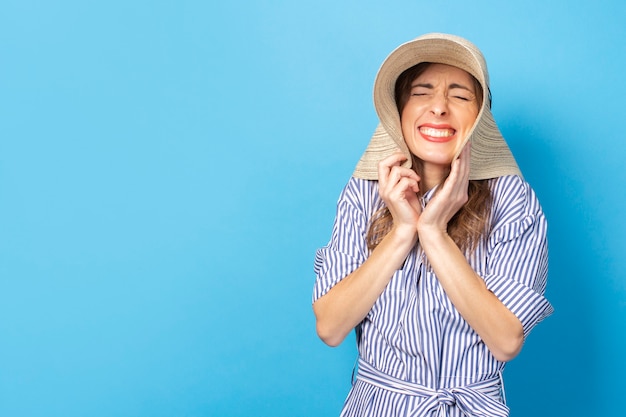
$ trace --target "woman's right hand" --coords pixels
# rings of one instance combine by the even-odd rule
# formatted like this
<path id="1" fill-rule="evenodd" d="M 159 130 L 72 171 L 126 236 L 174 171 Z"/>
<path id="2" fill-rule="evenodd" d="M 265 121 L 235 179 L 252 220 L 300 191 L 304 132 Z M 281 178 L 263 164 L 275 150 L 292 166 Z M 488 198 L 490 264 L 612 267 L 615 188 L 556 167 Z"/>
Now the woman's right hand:
<path id="1" fill-rule="evenodd" d="M 422 209 L 418 195 L 420 178 L 415 171 L 409 168 L 402 167 L 401 165 L 407 158 L 401 153 L 397 153 L 379 162 L 378 169 L 379 193 L 389 210 L 393 218 L 394 228 L 398 232 L 402 232 L 414 239 L 417 234 L 417 225 Z"/>
<path id="2" fill-rule="evenodd" d="M 420 179 L 414 171 L 400 166 L 407 158 L 401 154 L 396 154 L 381 161 L 378 166 L 379 182 L 379 194 L 391 212 L 394 224 L 392 229 L 372 252 L 362 265 L 345 277 L 313 304 L 318 335 L 326 343 L 332 346 L 336 346 L 341 343 L 349 332 L 365 318 L 380 295 L 385 289 L 396 271 L 401 268 L 417 239 L 417 225 L 421 210 L 421 205 L 417 194 L 419 190 L 418 183 Z"/>

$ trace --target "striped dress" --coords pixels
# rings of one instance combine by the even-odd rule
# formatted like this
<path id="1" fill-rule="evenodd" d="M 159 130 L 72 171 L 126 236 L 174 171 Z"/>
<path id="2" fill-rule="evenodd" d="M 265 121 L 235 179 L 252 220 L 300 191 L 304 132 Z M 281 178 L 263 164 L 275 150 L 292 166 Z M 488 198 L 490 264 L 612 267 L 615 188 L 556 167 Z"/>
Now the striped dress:
<path id="1" fill-rule="evenodd" d="M 357 377 L 347 398 L 341 415 L 345 417 L 441 416 L 509 416 L 509 411 L 504 403 L 501 376 L 505 363 L 495 359 L 479 336 L 461 316 L 446 295 L 418 243 L 407 257 L 402 268 L 396 271 L 385 289 L 357 329 L 359 360 Z M 526 337 L 535 324 L 552 313 L 552 307 L 544 296 L 547 273 L 547 227 L 546 220 L 535 194 L 528 184 L 518 176 L 505 176 L 490 180 L 493 199 L 489 234 L 468 257 L 469 263 L 484 280 L 487 286 L 520 320 Z M 333 286 L 360 266 L 369 255 L 365 238 L 371 217 L 383 204 L 378 193 L 378 182 L 352 177 L 340 195 L 330 242 L 316 252 L 314 269 L 317 276 L 313 292 L 313 302 L 327 293 Z M 432 195 L 425 195 L 426 204 Z"/>

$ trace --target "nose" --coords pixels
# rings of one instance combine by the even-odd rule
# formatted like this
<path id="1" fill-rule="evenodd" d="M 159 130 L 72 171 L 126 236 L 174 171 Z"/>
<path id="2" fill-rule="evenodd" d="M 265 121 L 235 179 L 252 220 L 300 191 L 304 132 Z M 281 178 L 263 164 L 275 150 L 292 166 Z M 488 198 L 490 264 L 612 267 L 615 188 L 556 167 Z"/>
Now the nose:
<path id="1" fill-rule="evenodd" d="M 431 112 L 435 115 L 440 117 L 447 114 L 448 110 L 448 101 L 447 97 L 443 94 L 436 94 L 433 98 L 431 105 Z"/>

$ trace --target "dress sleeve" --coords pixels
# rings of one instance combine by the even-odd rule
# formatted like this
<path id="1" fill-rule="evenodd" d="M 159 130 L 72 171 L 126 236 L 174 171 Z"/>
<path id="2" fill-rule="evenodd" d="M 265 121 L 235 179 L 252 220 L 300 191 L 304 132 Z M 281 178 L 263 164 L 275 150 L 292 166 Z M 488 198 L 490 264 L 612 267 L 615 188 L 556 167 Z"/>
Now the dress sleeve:
<path id="1" fill-rule="evenodd" d="M 517 176 L 499 178 L 494 188 L 492 231 L 487 242 L 488 248 L 487 272 L 484 278 L 487 286 L 522 323 L 525 338 L 535 325 L 553 312 L 552 306 L 544 296 L 547 280 L 548 264 L 547 221 L 534 192 L 528 184 Z"/>
<path id="2" fill-rule="evenodd" d="M 352 178 L 343 190 L 337 204 L 337 211 L 329 243 L 316 251 L 314 266 L 316 277 L 313 293 L 313 302 L 323 296 L 342 279 L 358 268 L 366 259 L 369 254 L 366 242 L 366 236 L 369 223 L 373 190 L 377 188 L 377 182 Z"/>

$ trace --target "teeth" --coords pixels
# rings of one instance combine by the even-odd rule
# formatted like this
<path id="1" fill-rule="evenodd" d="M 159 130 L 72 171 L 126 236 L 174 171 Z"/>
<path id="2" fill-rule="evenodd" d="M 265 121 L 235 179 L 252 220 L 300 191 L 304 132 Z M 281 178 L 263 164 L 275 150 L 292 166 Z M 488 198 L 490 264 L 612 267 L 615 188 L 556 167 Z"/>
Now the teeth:
<path id="1" fill-rule="evenodd" d="M 432 137 L 449 137 L 455 134 L 453 129 L 438 129 L 426 127 L 419 128 L 421 133 Z"/>

